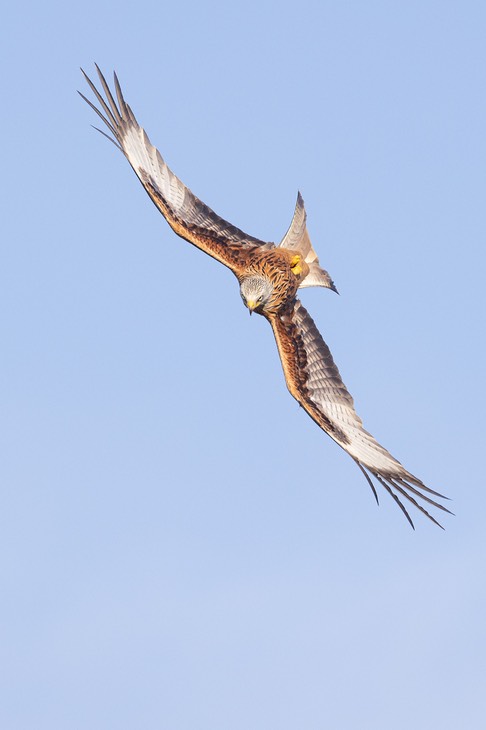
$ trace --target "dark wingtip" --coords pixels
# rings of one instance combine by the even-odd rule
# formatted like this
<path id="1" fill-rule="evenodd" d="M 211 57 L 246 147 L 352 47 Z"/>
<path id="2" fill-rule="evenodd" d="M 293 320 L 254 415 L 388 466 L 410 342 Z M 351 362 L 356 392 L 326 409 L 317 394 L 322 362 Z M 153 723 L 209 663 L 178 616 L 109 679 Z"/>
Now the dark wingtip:
<path id="1" fill-rule="evenodd" d="M 371 479 L 367 473 L 364 468 L 358 460 L 354 459 L 355 462 L 363 474 L 367 481 L 371 489 L 376 501 L 376 502 L 379 507 L 379 500 L 377 492 L 373 483 Z"/>

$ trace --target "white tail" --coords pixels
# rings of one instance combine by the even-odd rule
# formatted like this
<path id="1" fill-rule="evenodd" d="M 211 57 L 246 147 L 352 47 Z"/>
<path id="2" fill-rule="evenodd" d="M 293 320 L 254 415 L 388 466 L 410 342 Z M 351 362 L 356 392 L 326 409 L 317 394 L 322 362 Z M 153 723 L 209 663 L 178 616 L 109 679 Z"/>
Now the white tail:
<path id="1" fill-rule="evenodd" d="M 297 251 L 302 256 L 309 267 L 309 272 L 298 288 L 316 286 L 322 286 L 338 292 L 328 272 L 320 267 L 318 258 L 310 240 L 306 225 L 306 214 L 303 199 L 299 191 L 294 213 L 289 229 L 278 246 Z"/>

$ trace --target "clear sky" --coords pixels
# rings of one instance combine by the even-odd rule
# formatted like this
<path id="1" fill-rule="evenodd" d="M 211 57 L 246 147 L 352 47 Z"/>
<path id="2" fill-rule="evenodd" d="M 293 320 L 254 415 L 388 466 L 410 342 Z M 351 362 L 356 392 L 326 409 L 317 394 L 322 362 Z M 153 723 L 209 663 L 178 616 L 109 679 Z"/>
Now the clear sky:
<path id="1" fill-rule="evenodd" d="M 410 730 L 483 728 L 486 711 L 484 401 L 485 356 L 486 6 L 481 2 L 253 2 L 46 2 L 11 5 L 2 18 L 2 131 L 0 313 L 1 363 L 0 656 L 0 726 L 5 730 L 125 729 L 198 730 Z M 321 329 L 367 428 L 411 471 L 454 500 L 444 533 L 417 513 L 415 533 L 385 493 L 378 509 L 367 484 L 350 458 L 318 429 L 287 393 L 271 330 L 262 318 L 247 316 L 232 273 L 172 234 L 119 152 L 89 126 L 98 120 L 75 92 L 86 88 L 78 66 L 93 74 L 93 61 L 119 74 L 128 102 L 176 174 L 218 213 L 253 235 L 278 242 L 289 224 L 298 188 L 305 198 L 312 241 L 341 294 L 307 289 L 301 297 Z"/>

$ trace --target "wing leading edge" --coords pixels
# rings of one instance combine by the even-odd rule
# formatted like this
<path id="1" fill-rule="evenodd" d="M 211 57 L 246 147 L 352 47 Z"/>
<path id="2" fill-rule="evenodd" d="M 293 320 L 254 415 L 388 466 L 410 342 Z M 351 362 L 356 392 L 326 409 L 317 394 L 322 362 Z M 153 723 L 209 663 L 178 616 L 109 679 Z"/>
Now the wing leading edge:
<path id="1" fill-rule="evenodd" d="M 395 500 L 413 528 L 413 522 L 401 499 L 407 500 L 437 525 L 443 527 L 425 508 L 418 500 L 422 500 L 436 508 L 451 514 L 449 510 L 433 498 L 448 499 L 443 495 L 427 487 L 407 470 L 364 429 L 362 422 L 355 410 L 353 400 L 343 382 L 329 350 L 312 319 L 300 301 L 296 300 L 293 307 L 287 314 L 269 317 L 276 340 L 288 388 L 291 393 L 316 423 L 350 455 L 362 471 L 378 502 L 378 496 L 371 477 L 375 478 Z"/>
<path id="2" fill-rule="evenodd" d="M 116 75 L 114 73 L 115 99 L 100 69 L 96 66 L 104 96 L 86 74 L 82 72 L 98 103 L 99 108 L 80 92 L 81 96 L 100 117 L 113 137 L 97 129 L 121 150 L 134 170 L 143 186 L 159 210 L 176 233 L 237 273 L 246 259 L 245 252 L 258 248 L 272 248 L 274 244 L 265 242 L 247 234 L 219 216 L 192 193 L 170 169 L 159 152 L 151 143 L 145 131 L 138 123 L 131 109 L 125 101 Z"/>

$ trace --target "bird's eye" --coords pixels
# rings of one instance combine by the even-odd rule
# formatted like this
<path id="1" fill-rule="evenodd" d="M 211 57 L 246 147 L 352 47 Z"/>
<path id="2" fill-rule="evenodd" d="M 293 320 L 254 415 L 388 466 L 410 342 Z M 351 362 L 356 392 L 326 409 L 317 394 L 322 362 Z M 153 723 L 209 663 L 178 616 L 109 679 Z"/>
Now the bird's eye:
<path id="1" fill-rule="evenodd" d="M 263 300 L 263 295 L 260 295 L 257 300 L 258 303 L 261 303 Z"/>

